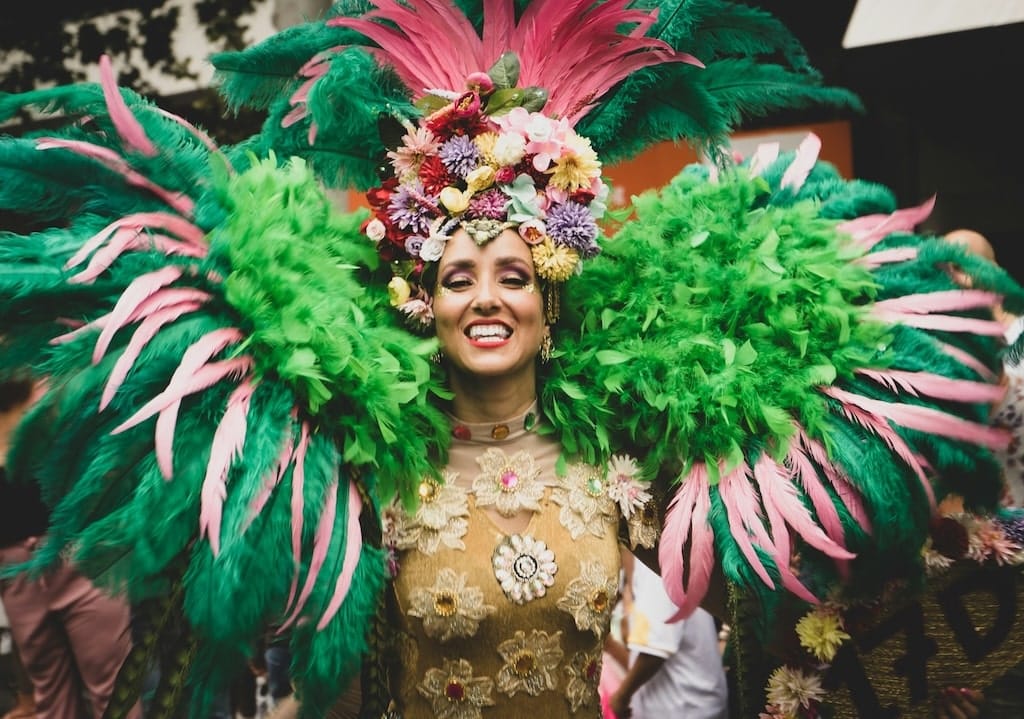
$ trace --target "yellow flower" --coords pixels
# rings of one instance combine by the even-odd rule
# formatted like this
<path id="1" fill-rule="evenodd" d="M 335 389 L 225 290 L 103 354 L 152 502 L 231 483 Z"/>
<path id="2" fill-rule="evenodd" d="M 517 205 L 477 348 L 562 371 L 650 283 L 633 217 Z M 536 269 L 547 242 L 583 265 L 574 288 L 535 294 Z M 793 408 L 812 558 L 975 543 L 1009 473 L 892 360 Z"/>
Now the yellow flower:
<path id="1" fill-rule="evenodd" d="M 390 303 L 393 307 L 397 307 L 409 300 L 411 292 L 410 286 L 403 278 L 396 276 L 389 281 L 387 288 Z"/>
<path id="2" fill-rule="evenodd" d="M 494 154 L 494 147 L 499 135 L 494 132 L 485 132 L 473 138 L 473 141 L 477 148 L 484 163 L 493 167 L 498 167 L 500 166 L 495 159 Z"/>
<path id="3" fill-rule="evenodd" d="M 451 214 L 459 214 L 468 209 L 469 203 L 472 193 L 468 191 L 464 193 L 457 188 L 452 186 L 448 186 L 443 189 L 440 194 L 440 201 Z"/>
<path id="4" fill-rule="evenodd" d="M 797 622 L 796 629 L 801 645 L 808 649 L 815 657 L 822 661 L 830 662 L 844 641 L 850 639 L 850 635 L 844 631 L 839 617 L 836 613 L 827 610 L 821 611 L 816 610 L 808 613 Z"/>
<path id="5" fill-rule="evenodd" d="M 561 157 L 555 159 L 550 184 L 560 189 L 571 192 L 581 189 L 590 188 L 593 179 L 600 175 L 601 164 L 591 146 L 589 139 L 574 135 L 568 139 Z"/>
<path id="6" fill-rule="evenodd" d="M 475 193 L 494 184 L 495 172 L 494 168 L 488 165 L 483 165 L 471 171 L 466 178 L 468 193 Z"/>
<path id="7" fill-rule="evenodd" d="M 563 282 L 570 277 L 579 261 L 579 256 L 575 249 L 555 245 L 550 237 L 546 237 L 543 242 L 532 246 L 531 250 L 535 268 L 539 277 L 548 281 Z"/>

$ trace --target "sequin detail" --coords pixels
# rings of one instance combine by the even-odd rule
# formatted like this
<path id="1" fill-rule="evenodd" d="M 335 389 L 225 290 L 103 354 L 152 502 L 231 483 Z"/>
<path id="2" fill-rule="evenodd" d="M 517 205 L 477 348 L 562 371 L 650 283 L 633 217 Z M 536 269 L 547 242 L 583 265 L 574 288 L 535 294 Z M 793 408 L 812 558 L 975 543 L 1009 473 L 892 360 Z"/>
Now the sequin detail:
<path id="1" fill-rule="evenodd" d="M 396 501 L 388 508 L 385 526 L 385 541 L 399 551 L 414 548 L 426 554 L 435 554 L 441 545 L 454 549 L 466 549 L 462 537 L 468 532 L 468 500 L 464 491 L 455 484 L 455 473 L 445 472 L 441 483 L 425 478 L 419 488 L 420 503 L 414 515 L 409 517 Z"/>
<path id="2" fill-rule="evenodd" d="M 523 604 L 545 595 L 548 587 L 552 586 L 558 569 L 553 551 L 547 548 L 545 543 L 528 535 L 513 534 L 504 538 L 495 549 L 492 559 L 495 576 L 503 591 L 509 599 L 517 604 Z"/>
<path id="3" fill-rule="evenodd" d="M 581 707 L 590 705 L 598 694 L 600 678 L 602 667 L 602 657 L 601 648 L 591 652 L 581 651 L 575 654 L 565 667 L 566 680 L 566 696 L 572 712 L 576 713 Z"/>

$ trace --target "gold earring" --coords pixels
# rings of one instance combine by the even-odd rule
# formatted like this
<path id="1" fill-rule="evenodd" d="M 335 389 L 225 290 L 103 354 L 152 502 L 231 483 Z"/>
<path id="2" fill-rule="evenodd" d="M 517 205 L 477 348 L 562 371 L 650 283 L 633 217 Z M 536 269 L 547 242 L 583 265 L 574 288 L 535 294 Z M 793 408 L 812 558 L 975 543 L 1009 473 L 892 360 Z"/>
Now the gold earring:
<path id="1" fill-rule="evenodd" d="M 550 361 L 553 349 L 553 343 L 550 331 L 550 329 L 547 329 L 543 337 L 540 349 L 540 359 L 543 364 L 549 363 Z"/>

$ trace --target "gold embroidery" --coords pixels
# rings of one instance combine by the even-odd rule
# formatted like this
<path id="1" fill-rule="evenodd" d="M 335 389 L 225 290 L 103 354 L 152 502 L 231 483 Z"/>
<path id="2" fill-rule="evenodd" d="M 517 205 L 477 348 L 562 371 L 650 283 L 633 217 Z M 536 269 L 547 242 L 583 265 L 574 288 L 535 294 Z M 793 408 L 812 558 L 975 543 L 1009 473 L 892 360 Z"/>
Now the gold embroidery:
<path id="1" fill-rule="evenodd" d="M 472 488 L 476 495 L 476 506 L 494 506 L 502 516 L 513 516 L 523 509 L 537 511 L 541 508 L 539 502 L 544 492 L 544 486 L 537 480 L 540 474 L 531 455 L 524 451 L 517 452 L 510 459 L 501 449 L 491 448 L 476 459 L 482 471 L 474 480 Z"/>
<path id="2" fill-rule="evenodd" d="M 600 645 L 596 650 L 590 652 L 584 651 L 577 652 L 566 666 L 565 671 L 567 677 L 566 688 L 566 695 L 573 713 L 577 712 L 581 706 L 589 706 L 596 703 L 600 679 L 602 660 Z"/>
<path id="3" fill-rule="evenodd" d="M 446 660 L 441 668 L 430 668 L 417 688 L 421 695 L 429 700 L 435 716 L 441 719 L 480 719 L 482 715 L 481 708 L 485 706 L 495 706 L 495 701 L 491 696 L 494 685 L 493 680 L 487 677 L 473 677 L 472 665 L 464 659 Z"/>
<path id="4" fill-rule="evenodd" d="M 480 621 L 497 610 L 494 606 L 485 604 L 482 589 L 474 586 L 466 587 L 467 573 L 457 574 L 452 568 L 442 568 L 438 573 L 434 586 L 430 588 L 419 588 L 413 591 L 410 598 L 411 606 L 408 610 L 408 615 L 423 619 L 424 634 L 443 642 L 455 637 L 472 637 L 478 630 Z"/>
<path id="5" fill-rule="evenodd" d="M 613 603 L 612 598 L 618 595 L 618 577 L 609 577 L 598 562 L 582 562 L 580 576 L 570 582 L 564 595 L 557 601 L 557 607 L 573 616 L 578 629 L 593 631 L 596 636 L 600 637 L 608 630 Z"/>
<path id="6" fill-rule="evenodd" d="M 505 662 L 497 676 L 497 684 L 499 691 L 512 696 L 519 692 L 525 692 L 535 697 L 545 690 L 555 690 L 557 686 L 557 668 L 564 655 L 560 642 L 561 632 L 550 635 L 543 631 L 533 630 L 528 638 L 522 630 L 515 632 L 515 636 L 499 645 L 498 650 Z"/>
<path id="7" fill-rule="evenodd" d="M 468 501 L 465 491 L 455 484 L 456 477 L 454 473 L 446 472 L 441 483 L 426 479 L 420 484 L 418 493 L 421 501 L 414 515 L 410 518 L 396 501 L 387 511 L 388 519 L 385 527 L 388 541 L 393 542 L 392 546 L 400 550 L 415 548 L 426 554 L 435 554 L 441 545 L 454 549 L 466 549 L 462 538 L 468 531 Z"/>
<path id="8" fill-rule="evenodd" d="M 567 475 L 562 479 L 562 486 L 555 488 L 552 494 L 552 500 L 561 507 L 559 518 L 561 522 L 569 531 L 574 540 L 586 533 L 598 537 L 602 537 L 609 528 L 614 526 L 618 520 L 617 505 L 608 497 L 605 479 L 597 468 L 583 464 L 574 464 L 569 467 Z"/>

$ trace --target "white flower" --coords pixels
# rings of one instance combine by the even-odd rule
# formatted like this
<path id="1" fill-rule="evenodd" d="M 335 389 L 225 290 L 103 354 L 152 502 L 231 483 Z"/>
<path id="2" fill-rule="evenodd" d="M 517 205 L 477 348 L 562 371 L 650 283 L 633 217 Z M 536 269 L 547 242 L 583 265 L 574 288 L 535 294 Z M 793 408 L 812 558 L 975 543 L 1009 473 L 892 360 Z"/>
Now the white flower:
<path id="1" fill-rule="evenodd" d="M 618 575 L 612 576 L 607 574 L 600 562 L 583 561 L 580 576 L 570 582 L 564 595 L 558 601 L 556 605 L 559 609 L 572 615 L 579 630 L 592 630 L 596 636 L 601 637 L 608 630 L 611 614 L 618 596 Z"/>
<path id="2" fill-rule="evenodd" d="M 552 500 L 561 507 L 559 519 L 575 539 L 586 533 L 599 537 L 605 536 L 607 530 L 618 523 L 617 507 L 608 494 L 605 473 L 596 467 L 581 463 L 577 463 L 569 466 L 566 476 L 561 479 L 561 486 L 552 491 Z"/>
<path id="3" fill-rule="evenodd" d="M 608 463 L 607 486 L 608 497 L 618 504 L 623 517 L 629 519 L 635 511 L 643 506 L 652 496 L 643 488 L 638 478 L 640 471 L 634 459 L 627 455 L 614 455 Z"/>
<path id="4" fill-rule="evenodd" d="M 523 604 L 545 595 L 548 587 L 553 585 L 555 575 L 558 569 L 553 551 L 547 548 L 545 543 L 529 535 L 514 534 L 505 538 L 497 547 L 492 558 L 495 576 L 506 596 L 517 604 Z"/>
<path id="5" fill-rule="evenodd" d="M 522 160 L 525 155 L 526 139 L 518 133 L 512 132 L 504 132 L 500 134 L 495 142 L 491 153 L 494 160 L 500 167 L 517 165 Z"/>
<path id="6" fill-rule="evenodd" d="M 782 665 L 772 673 L 767 686 L 767 697 L 770 704 L 774 704 L 787 714 L 796 715 L 798 708 L 808 709 L 812 702 L 820 702 L 824 696 L 824 692 L 819 675 L 805 673 L 801 670 Z"/>
<path id="7" fill-rule="evenodd" d="M 524 128 L 528 138 L 532 142 L 547 142 L 555 135 L 556 127 L 554 121 L 543 114 L 537 113 L 532 113 Z"/>
<path id="8" fill-rule="evenodd" d="M 522 510 L 541 511 L 540 501 L 544 492 L 544 487 L 538 480 L 541 471 L 536 467 L 533 457 L 527 451 L 520 451 L 509 457 L 500 449 L 492 447 L 476 459 L 482 472 L 473 481 L 472 488 L 476 496 L 477 507 L 494 506 L 502 516 L 512 516 Z"/>
<path id="9" fill-rule="evenodd" d="M 431 233 L 429 237 L 425 239 L 420 249 L 420 258 L 425 261 L 430 262 L 439 260 L 444 251 L 447 240 L 447 236 Z"/>
<path id="10" fill-rule="evenodd" d="M 496 607 L 484 603 L 484 594 L 478 586 L 467 586 L 467 573 L 457 574 L 452 568 L 444 567 L 438 572 L 435 583 L 431 588 L 416 588 L 411 594 L 408 615 L 422 618 L 424 631 L 428 636 L 444 642 L 455 637 L 471 637 L 476 634 L 480 621 L 496 611 Z"/>
<path id="11" fill-rule="evenodd" d="M 368 223 L 365 229 L 365 233 L 367 237 L 376 243 L 383 239 L 386 233 L 386 228 L 383 222 L 376 218 Z"/>

